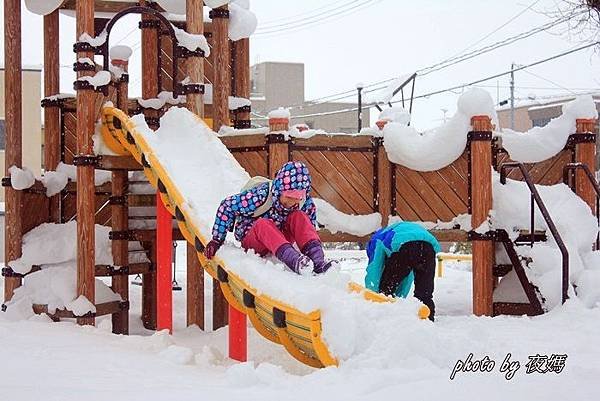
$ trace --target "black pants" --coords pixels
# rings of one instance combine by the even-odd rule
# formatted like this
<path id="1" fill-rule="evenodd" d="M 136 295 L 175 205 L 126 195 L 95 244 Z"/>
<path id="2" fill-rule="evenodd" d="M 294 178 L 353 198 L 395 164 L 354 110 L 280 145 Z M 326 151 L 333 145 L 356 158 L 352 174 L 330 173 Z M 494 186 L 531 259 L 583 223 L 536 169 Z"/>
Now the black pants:
<path id="1" fill-rule="evenodd" d="M 414 286 L 415 284 L 414 296 L 426 305 L 431 310 L 430 320 L 434 321 L 435 305 L 433 300 L 434 282 L 434 278 L 436 263 L 435 251 L 430 243 L 423 241 L 411 241 L 402 245 L 398 252 L 393 253 L 390 257 L 386 259 L 385 266 L 380 282 L 380 292 L 386 295 L 393 295 L 396 289 L 403 279 L 413 270 L 414 272 Z"/>

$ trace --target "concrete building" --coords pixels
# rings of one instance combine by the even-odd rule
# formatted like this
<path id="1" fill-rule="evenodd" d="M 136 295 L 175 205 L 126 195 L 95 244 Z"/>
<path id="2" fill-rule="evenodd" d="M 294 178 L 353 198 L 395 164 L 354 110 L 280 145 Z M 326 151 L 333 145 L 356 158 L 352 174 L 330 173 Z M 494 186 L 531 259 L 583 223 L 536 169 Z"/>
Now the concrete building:
<path id="1" fill-rule="evenodd" d="M 299 106 L 291 108 L 291 124 L 298 124 L 303 123 L 312 128 L 322 129 L 329 132 L 357 133 L 357 111 L 351 111 L 340 113 L 294 118 L 294 116 L 301 116 L 309 114 L 317 114 L 357 107 L 355 103 L 348 103 L 338 102 L 311 104 L 305 101 L 304 82 L 304 63 L 264 62 L 251 66 L 251 91 L 252 111 L 259 116 L 266 116 L 271 110 L 284 106 Z M 369 109 L 363 109 L 363 127 L 369 125 Z M 263 120 L 258 122 L 263 124 L 267 122 Z"/>
<path id="2" fill-rule="evenodd" d="M 23 67 L 23 81 L 22 95 L 23 107 L 23 141 L 22 146 L 23 162 L 23 166 L 27 167 L 37 175 L 40 176 L 42 165 L 42 129 L 41 108 L 40 103 L 42 94 L 41 83 L 41 68 Z M 5 169 L 5 100 L 4 69 L 2 65 L 0 68 L 0 166 L 3 176 Z M 0 193 L 0 202 L 4 202 L 4 188 Z"/>

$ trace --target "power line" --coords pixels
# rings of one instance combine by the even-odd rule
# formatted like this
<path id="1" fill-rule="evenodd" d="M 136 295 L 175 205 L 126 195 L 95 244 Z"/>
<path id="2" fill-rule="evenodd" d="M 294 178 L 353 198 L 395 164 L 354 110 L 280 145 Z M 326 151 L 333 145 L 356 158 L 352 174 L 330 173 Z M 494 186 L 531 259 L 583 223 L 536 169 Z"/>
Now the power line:
<path id="1" fill-rule="evenodd" d="M 524 39 L 563 23 L 575 16 L 579 15 L 583 12 L 579 11 L 561 17 L 555 20 L 532 29 L 504 39 L 502 40 L 457 57 L 455 56 L 420 69 L 416 71 L 421 77 L 467 60 L 477 57 L 481 55 Z M 286 106 L 291 109 L 304 107 L 306 103 L 313 105 L 343 99 L 355 95 L 355 89 L 348 90 L 317 98 L 309 100 L 301 104 L 295 104 Z M 364 92 L 367 93 L 384 88 L 386 86 L 380 86 L 394 80 L 396 78 L 389 78 L 364 86 L 364 88 L 372 88 L 374 85 L 379 87 Z"/>
<path id="2" fill-rule="evenodd" d="M 350 0 L 339 6 L 326 11 L 295 20 L 289 22 L 277 24 L 272 24 L 268 25 L 263 28 L 263 25 L 258 27 L 257 32 L 268 30 L 288 25 L 292 25 L 324 15 L 326 15 L 341 9 L 358 2 L 362 0 Z M 312 11 L 319 10 L 316 9 Z"/>
<path id="3" fill-rule="evenodd" d="M 317 25 L 321 22 L 325 21 L 329 22 L 346 16 L 356 12 L 364 8 L 371 3 L 376 3 L 383 0 L 355 0 L 358 1 L 362 1 L 362 3 L 357 4 L 351 7 L 345 9 L 341 11 L 312 20 L 304 23 L 298 24 L 292 26 L 259 32 L 258 31 L 252 36 L 265 36 L 272 35 L 278 33 L 285 32 L 289 33 L 304 29 L 312 26 Z"/>
<path id="4" fill-rule="evenodd" d="M 572 93 L 573 94 L 575 94 L 575 92 L 555 82 L 529 71 L 525 70 L 522 72 L 524 72 L 540 79 L 550 83 L 561 89 L 563 89 Z"/>
<path id="5" fill-rule="evenodd" d="M 413 99 L 418 99 L 425 98 L 439 94 L 456 90 L 471 86 L 510 74 L 511 70 L 509 70 L 467 83 L 446 88 L 415 96 Z M 526 65 L 516 66 L 512 71 L 518 71 L 548 62 L 565 56 L 591 47 L 600 44 L 600 42 L 595 42 L 575 48 L 534 62 Z M 291 118 L 304 118 L 309 117 L 331 115 L 359 110 L 357 106 L 343 109 L 324 112 L 301 115 L 295 115 Z M 389 102 L 392 104 L 396 104 L 401 103 L 401 100 Z M 262 116 L 259 118 L 254 118 L 254 120 L 263 120 L 267 118 Z M 374 106 L 374 103 L 364 105 L 365 108 Z"/>

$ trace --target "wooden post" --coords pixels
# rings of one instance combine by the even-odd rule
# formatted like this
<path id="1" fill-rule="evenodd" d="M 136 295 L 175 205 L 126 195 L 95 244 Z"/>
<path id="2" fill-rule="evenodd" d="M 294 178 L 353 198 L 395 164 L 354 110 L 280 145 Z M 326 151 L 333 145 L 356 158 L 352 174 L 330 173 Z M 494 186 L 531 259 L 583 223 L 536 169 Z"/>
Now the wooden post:
<path id="1" fill-rule="evenodd" d="M 142 97 L 146 99 L 156 97 L 159 91 L 158 84 L 158 30 L 152 27 L 144 27 L 141 32 L 142 70 Z M 151 272 L 143 275 L 143 289 L 142 312 L 144 327 L 151 329 L 156 329 L 156 270 Z M 157 111 L 148 109 L 144 111 L 146 118 L 154 118 L 158 117 Z M 152 251 L 153 264 L 156 268 L 156 243 L 154 241 Z M 142 17 L 142 22 L 155 21 L 154 17 L 144 14 Z M 141 0 L 140 5 L 147 5 L 145 0 Z M 161 198 L 157 196 L 157 202 L 162 202 Z"/>
<path id="2" fill-rule="evenodd" d="M 186 5 L 186 28 L 188 33 L 193 34 L 204 34 L 203 9 L 203 0 L 187 0 Z M 190 57 L 187 61 L 187 74 L 190 78 L 191 82 L 198 83 L 204 82 L 204 61 L 202 57 Z M 201 117 L 204 117 L 204 111 L 203 94 L 188 94 L 186 99 L 188 110 Z"/>
<path id="3" fill-rule="evenodd" d="M 156 98 L 160 90 L 158 86 L 159 77 L 158 76 L 158 65 L 159 61 L 158 54 L 158 29 L 154 27 L 143 27 L 141 35 L 142 67 L 142 97 L 145 99 Z M 158 118 L 158 111 L 151 109 L 145 109 L 144 114 L 146 118 Z M 151 23 L 157 21 L 155 17 L 143 13 L 142 18 L 142 23 Z M 141 1 L 140 5 L 147 5 L 145 1 Z"/>
<path id="4" fill-rule="evenodd" d="M 47 97 L 60 93 L 59 38 L 59 10 L 56 10 L 44 17 L 44 96 Z M 47 171 L 52 171 L 56 169 L 60 161 L 60 108 L 56 105 L 44 107 L 44 169 Z M 60 193 L 50 198 L 50 222 L 60 223 Z"/>
<path id="5" fill-rule="evenodd" d="M 393 166 L 389 159 L 383 143 L 383 137 L 379 138 L 372 138 L 376 145 L 376 150 L 377 164 L 373 179 L 377 181 L 377 193 L 374 195 L 377 200 L 377 211 L 381 214 L 382 220 L 382 227 L 386 227 L 389 222 L 389 218 L 392 213 L 392 209 L 393 189 L 391 181 L 392 177 L 392 170 Z M 375 123 L 380 130 L 383 130 L 385 126 L 389 121 L 387 120 L 380 120 Z"/>
<path id="6" fill-rule="evenodd" d="M 22 83 L 21 60 L 21 0 L 5 0 L 4 7 L 5 58 L 4 62 L 5 68 L 5 176 L 9 176 L 9 168 L 14 165 L 22 168 Z M 5 193 L 5 261 L 7 265 L 21 256 L 22 246 L 22 225 L 20 214 L 22 198 L 20 191 L 7 187 Z M 21 285 L 21 279 L 16 277 L 5 277 L 4 300 L 8 301 L 12 298 L 14 290 Z"/>
<path id="7" fill-rule="evenodd" d="M 157 277 L 157 297 L 156 301 L 157 307 L 157 330 L 162 330 L 167 329 L 172 334 L 173 322 L 172 283 L 173 279 L 172 274 L 172 257 L 173 253 L 172 232 L 173 221 L 170 213 L 162 200 L 160 193 L 157 191 L 156 219 L 157 223 L 156 235 L 157 239 L 156 244 L 156 253 L 157 267 L 156 271 Z"/>
<path id="8" fill-rule="evenodd" d="M 471 214 L 472 226 L 474 230 L 487 220 L 489 213 L 492 208 L 492 186 L 491 177 L 492 155 L 491 151 L 492 125 L 489 116 L 474 116 L 471 120 L 472 128 L 478 135 L 470 134 L 471 174 Z M 493 285 L 494 281 L 492 270 L 494 252 L 493 241 L 485 240 L 477 240 L 472 242 L 473 254 L 472 268 L 473 284 L 473 313 L 479 316 L 484 315 L 491 316 L 493 312 Z"/>
<path id="9" fill-rule="evenodd" d="M 595 136 L 589 140 L 577 143 L 576 148 L 576 161 L 587 165 L 593 175 L 596 170 L 596 143 Z M 586 176 L 584 171 L 578 170 L 576 176 L 576 192 L 589 206 L 595 215 L 595 211 L 596 195 L 592 184 Z M 582 136 L 586 134 L 595 133 L 596 124 L 596 120 L 592 119 L 576 119 L 576 135 Z"/>
<path id="10" fill-rule="evenodd" d="M 269 118 L 269 134 L 267 138 L 268 150 L 268 173 L 271 178 L 273 178 L 277 172 L 289 159 L 289 145 L 286 140 L 284 135 L 289 129 L 289 118 L 274 117 L 276 118 Z"/>
<path id="11" fill-rule="evenodd" d="M 193 325 L 195 324 L 203 330 L 205 329 L 204 320 L 204 270 L 200 264 L 195 247 L 191 244 L 187 243 L 187 285 L 186 292 L 187 310 L 186 321 L 187 326 Z"/>
<path id="12" fill-rule="evenodd" d="M 94 165 L 87 163 L 83 163 L 77 166 L 77 294 L 85 296 L 91 303 L 95 303 L 95 194 Z M 77 90 L 77 152 L 79 156 L 93 156 L 93 145 L 95 93 L 91 90 Z M 85 32 L 94 37 L 94 0 L 78 0 L 76 4 L 76 15 L 77 39 Z M 92 318 L 77 318 L 78 323 L 94 325 L 96 319 Z M 93 58 L 93 52 L 78 52 L 77 58 L 86 57 Z M 77 76 L 94 75 L 91 71 L 80 71 Z"/>
<path id="13" fill-rule="evenodd" d="M 249 38 L 245 38 L 237 41 L 233 42 L 234 51 L 233 52 L 234 58 L 233 62 L 234 86 L 234 92 L 235 96 L 249 99 L 250 95 L 250 77 L 249 46 Z M 239 111 L 241 112 L 236 112 L 234 126 L 236 128 L 242 129 L 251 127 L 250 116 L 250 111 Z"/>
<path id="14" fill-rule="evenodd" d="M 213 130 L 218 132 L 221 126 L 230 124 L 229 119 L 229 109 L 228 104 L 231 91 L 231 86 L 229 64 L 230 56 L 228 32 L 228 25 L 229 11 L 226 5 L 211 10 L 209 14 L 212 20 L 214 43 L 212 51 L 214 55 L 213 110 Z"/>
<path id="15" fill-rule="evenodd" d="M 128 230 L 128 209 L 125 197 L 127 193 L 128 183 L 128 173 L 125 169 L 112 172 L 112 191 L 113 203 L 111 207 L 112 217 L 111 215 L 112 231 L 124 231 Z M 123 267 L 129 265 L 128 244 L 128 240 L 114 240 L 111 242 L 114 265 Z M 113 333 L 120 334 L 128 334 L 129 322 L 129 310 L 123 310 L 112 315 Z M 121 296 L 125 302 L 129 299 L 129 275 L 118 275 L 112 277 L 112 289 Z"/>
<path id="16" fill-rule="evenodd" d="M 149 254 L 152 266 L 153 266 L 153 271 L 142 275 L 142 315 L 141 317 L 143 325 L 146 329 L 152 330 L 156 329 L 156 270 L 156 240 L 145 244 L 144 248 L 149 250 Z"/>

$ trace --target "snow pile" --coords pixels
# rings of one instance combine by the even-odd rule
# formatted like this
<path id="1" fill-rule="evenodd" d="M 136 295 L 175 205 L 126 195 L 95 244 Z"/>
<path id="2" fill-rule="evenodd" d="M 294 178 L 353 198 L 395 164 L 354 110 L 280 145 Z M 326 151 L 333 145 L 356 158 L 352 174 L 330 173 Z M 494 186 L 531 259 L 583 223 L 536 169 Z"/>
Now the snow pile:
<path id="1" fill-rule="evenodd" d="M 290 119 L 291 115 L 289 109 L 281 107 L 278 108 L 269 112 L 267 116 L 269 119 L 274 118 L 281 118 Z"/>
<path id="2" fill-rule="evenodd" d="M 106 30 L 103 30 L 98 36 L 94 37 L 90 36 L 87 32 L 82 33 L 79 38 L 79 42 L 82 42 L 90 44 L 91 46 L 98 47 L 104 44 L 106 41 L 108 35 Z"/>
<path id="3" fill-rule="evenodd" d="M 253 128 L 245 129 L 238 129 L 228 126 L 223 125 L 219 130 L 218 135 L 222 137 L 231 136 L 254 135 L 268 135 L 269 131 L 268 127 Z"/>
<path id="4" fill-rule="evenodd" d="M 581 286 L 577 293 L 586 299 L 600 299 L 600 286 L 592 286 L 585 282 L 587 277 L 594 280 L 600 272 L 600 265 L 595 263 L 600 257 L 600 252 L 592 252 L 592 245 L 598 232 L 597 222 L 588 205 L 564 184 L 548 186 L 536 185 L 536 187 L 557 229 L 569 252 L 569 269 L 570 281 Z M 546 230 L 548 241 L 544 243 L 537 243 L 532 247 L 519 247 L 517 250 L 522 257 L 530 257 L 532 261 L 526 270 L 530 281 L 539 288 L 541 293 L 546 300 L 544 307 L 549 309 L 561 303 L 562 258 L 560 251 L 539 210 L 536 205 L 535 212 L 535 229 Z M 530 230 L 530 193 L 525 183 L 508 179 L 505 185 L 500 184 L 499 174 L 494 173 L 493 182 L 493 212 L 491 216 L 493 229 L 505 229 L 512 238 L 517 238 L 519 229 Z M 511 285 L 504 284 L 502 279 L 495 293 L 495 300 L 509 300 L 504 291 L 514 290 Z M 595 273 L 582 273 L 587 270 Z M 570 297 L 574 295 L 570 288 Z"/>
<path id="5" fill-rule="evenodd" d="M 40 180 L 46 189 L 46 196 L 50 197 L 55 195 L 61 192 L 65 188 L 68 183 L 68 176 L 63 173 L 55 171 L 46 171 L 42 176 Z"/>
<path id="6" fill-rule="evenodd" d="M 51 13 L 57 9 L 61 6 L 64 0 L 25 0 L 25 5 L 28 10 L 33 13 L 39 15 L 47 15 Z"/>
<path id="7" fill-rule="evenodd" d="M 204 53 L 207 58 L 210 54 L 210 48 L 206 39 L 204 35 L 200 34 L 191 34 L 187 32 L 172 25 L 177 41 L 179 45 L 184 47 L 190 51 L 195 51 L 200 48 Z"/>
<path id="8" fill-rule="evenodd" d="M 77 167 L 70 164 L 66 164 L 61 162 L 57 167 L 57 172 L 64 174 L 72 181 L 75 182 L 77 181 Z M 95 185 L 99 186 L 111 181 L 112 175 L 110 171 L 105 170 L 95 169 Z"/>
<path id="9" fill-rule="evenodd" d="M 380 114 L 378 118 L 379 121 L 383 121 L 394 122 L 404 125 L 409 125 L 411 117 L 410 113 L 401 106 L 396 106 L 384 109 Z"/>
<path id="10" fill-rule="evenodd" d="M 109 51 L 109 58 L 112 60 L 117 60 L 128 61 L 131 56 L 133 51 L 132 51 L 131 47 L 124 45 L 118 45 L 111 47 Z"/>
<path id="11" fill-rule="evenodd" d="M 23 236 L 22 255 L 19 259 L 8 263 L 15 272 L 24 274 L 29 272 L 34 265 L 50 265 L 64 263 L 71 261 L 75 261 L 77 256 L 76 248 L 77 240 L 77 225 L 75 220 L 64 224 L 44 223 L 34 228 Z M 102 264 L 113 265 L 111 242 L 108 238 L 111 227 L 96 225 L 95 246 L 95 250 L 96 264 Z"/>
<path id="12" fill-rule="evenodd" d="M 157 96 L 157 98 L 151 98 L 147 99 L 139 98 L 136 99 L 139 105 L 145 108 L 150 108 L 158 110 L 162 108 L 167 104 L 171 105 L 186 104 L 186 95 L 180 96 L 180 95 L 174 97 L 174 93 L 169 91 L 161 91 Z"/>
<path id="13" fill-rule="evenodd" d="M 228 110 L 235 110 L 242 107 L 247 106 L 251 106 L 251 102 L 249 99 L 240 97 L 228 96 Z M 205 104 L 213 104 L 213 84 L 204 84 L 205 92 L 203 96 L 203 100 Z"/>
<path id="14" fill-rule="evenodd" d="M 111 81 L 112 77 L 109 71 L 102 70 L 97 72 L 92 76 L 83 76 L 78 78 L 77 81 L 83 81 L 87 82 L 95 88 L 102 86 L 108 85 Z"/>
<path id="15" fill-rule="evenodd" d="M 85 296 L 81 295 L 74 300 L 66 304 L 65 307 L 67 310 L 71 310 L 76 316 L 82 316 L 88 313 L 95 313 L 96 309 L 95 305 L 90 302 Z M 111 294 L 111 300 L 116 301 L 120 301 L 121 297 L 116 294 L 113 295 L 117 295 L 113 298 Z"/>
<path id="16" fill-rule="evenodd" d="M 93 143 L 93 151 L 95 155 L 118 155 L 110 149 L 106 144 L 104 140 L 103 136 L 101 132 L 102 126 L 102 121 L 98 120 L 95 125 L 95 131 L 92 137 Z M 110 182 L 111 178 L 107 177 Z"/>
<path id="17" fill-rule="evenodd" d="M 9 169 L 8 171 L 10 175 L 12 188 L 19 190 L 24 190 L 29 188 L 35 184 L 35 179 L 34 175 L 32 171 L 26 167 L 22 169 L 18 167 L 13 165 Z"/>
<path id="18" fill-rule="evenodd" d="M 230 0 L 205 0 L 204 3 L 207 6 L 214 9 L 228 4 L 232 1 Z"/>
<path id="19" fill-rule="evenodd" d="M 409 73 L 401 76 L 395 79 L 383 89 L 374 92 L 365 96 L 366 103 L 385 104 L 390 102 L 394 96 L 394 91 L 395 91 L 410 78 L 413 74 Z"/>
<path id="20" fill-rule="evenodd" d="M 234 41 L 241 39 L 250 37 L 256 29 L 258 21 L 256 15 L 248 9 L 249 7 L 248 2 L 237 1 L 233 1 L 229 6 L 230 20 L 229 18 L 228 34 L 229 38 Z"/>
<path id="21" fill-rule="evenodd" d="M 562 115 L 553 119 L 544 127 L 535 127 L 524 133 L 518 132 L 508 129 L 503 129 L 499 135 L 502 139 L 502 147 L 507 150 L 512 160 L 529 163 L 538 162 L 551 158 L 563 150 L 567 142 L 569 135 L 576 132 L 576 119 L 598 119 L 598 114 L 595 103 L 591 95 L 579 96 L 573 101 L 562 106 Z"/>
<path id="22" fill-rule="evenodd" d="M 91 58 L 87 57 L 81 57 L 80 59 L 79 57 L 77 61 L 82 64 L 85 64 L 90 65 L 95 67 L 96 64 L 95 63 Z"/>
<path id="23" fill-rule="evenodd" d="M 464 152 L 467 142 L 467 135 L 471 128 L 471 117 L 478 115 L 487 115 L 491 117 L 493 123 L 497 120 L 494 103 L 489 93 L 481 89 L 472 89 L 460 96 L 457 103 L 458 109 L 455 115 L 440 127 L 420 133 L 412 126 L 393 121 L 386 124 L 383 130 L 384 145 L 390 161 L 418 171 L 433 171 L 438 170 L 452 163 Z"/>
<path id="24" fill-rule="evenodd" d="M 317 209 L 317 221 L 332 233 L 342 232 L 358 236 L 366 236 L 381 228 L 381 223 L 382 219 L 380 213 L 374 213 L 367 215 L 349 215 L 341 212 L 327 202 L 321 199 L 313 198 Z"/>

